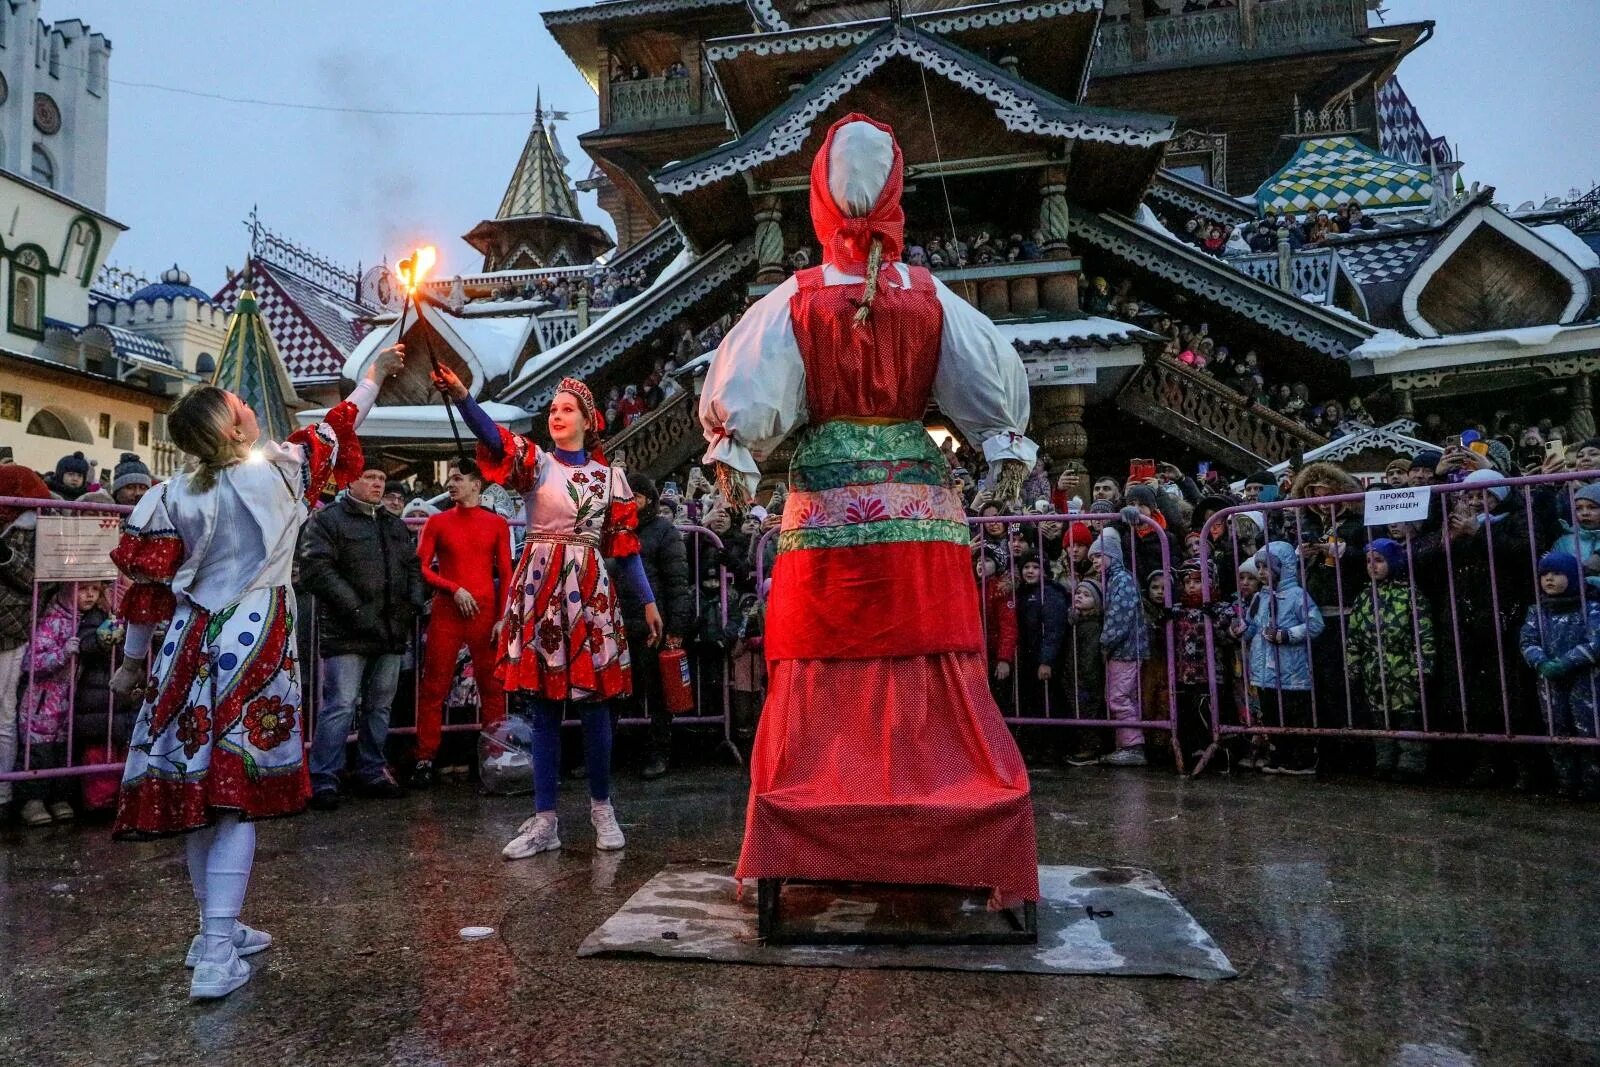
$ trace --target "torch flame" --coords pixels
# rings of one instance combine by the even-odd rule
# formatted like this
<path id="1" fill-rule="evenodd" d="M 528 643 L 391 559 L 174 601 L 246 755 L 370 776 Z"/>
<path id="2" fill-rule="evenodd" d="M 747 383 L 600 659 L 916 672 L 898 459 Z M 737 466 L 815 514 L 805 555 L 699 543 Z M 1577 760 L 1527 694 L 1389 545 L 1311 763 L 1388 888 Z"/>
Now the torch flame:
<path id="1" fill-rule="evenodd" d="M 435 246 L 424 246 L 417 249 L 409 256 L 399 262 L 397 272 L 401 285 L 413 295 L 437 261 L 437 252 Z"/>

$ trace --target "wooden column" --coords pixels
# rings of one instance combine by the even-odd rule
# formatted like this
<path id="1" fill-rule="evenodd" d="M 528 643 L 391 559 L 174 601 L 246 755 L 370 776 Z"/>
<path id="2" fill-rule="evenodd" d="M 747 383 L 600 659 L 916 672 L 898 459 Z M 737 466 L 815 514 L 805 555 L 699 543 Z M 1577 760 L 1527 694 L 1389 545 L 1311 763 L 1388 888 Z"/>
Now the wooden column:
<path id="1" fill-rule="evenodd" d="M 599 74 L 598 104 L 599 126 L 603 129 L 610 124 L 611 96 L 610 88 L 612 73 L 611 53 L 607 45 L 600 45 L 596 51 L 596 61 Z"/>
<path id="2" fill-rule="evenodd" d="M 1053 478 L 1068 470 L 1081 477 L 1088 473 L 1084 460 L 1088 444 L 1086 431 L 1082 421 L 1085 407 L 1085 389 L 1077 385 L 1039 387 L 1032 391 L 1034 409 L 1031 434 L 1041 447 Z"/>
<path id="3" fill-rule="evenodd" d="M 1596 435 L 1596 423 L 1593 392 L 1593 377 L 1591 373 L 1581 373 L 1572 380 L 1570 388 L 1571 405 L 1566 424 L 1567 432 L 1577 440 L 1587 439 Z"/>
<path id="4" fill-rule="evenodd" d="M 1396 417 L 1410 419 L 1415 419 L 1415 412 L 1412 393 L 1409 388 L 1396 387 L 1392 390 Z"/>
<path id="5" fill-rule="evenodd" d="M 755 206 L 755 218 L 756 222 L 755 243 L 758 267 L 756 279 L 757 284 L 777 284 L 782 282 L 786 276 L 785 263 L 786 250 L 781 226 L 782 210 L 780 198 L 776 195 L 766 194 L 757 198 Z"/>
<path id="6" fill-rule="evenodd" d="M 1146 36 L 1146 24 L 1143 0 L 1129 0 L 1129 42 L 1130 52 L 1134 62 L 1141 62 L 1147 58 L 1148 50 Z"/>
<path id="7" fill-rule="evenodd" d="M 1039 180 L 1040 199 L 1039 226 L 1044 257 L 1049 260 L 1066 260 L 1072 258 L 1069 237 L 1070 210 L 1066 196 L 1066 169 L 1061 166 L 1050 166 L 1041 170 Z M 1051 311 L 1078 311 L 1080 307 L 1076 272 L 1064 272 L 1045 276 L 1039 281 L 1038 306 Z"/>
<path id="8" fill-rule="evenodd" d="M 687 69 L 689 94 L 693 113 L 697 115 L 703 113 L 706 105 L 700 41 L 691 39 L 683 42 L 680 48 L 680 60 Z"/>

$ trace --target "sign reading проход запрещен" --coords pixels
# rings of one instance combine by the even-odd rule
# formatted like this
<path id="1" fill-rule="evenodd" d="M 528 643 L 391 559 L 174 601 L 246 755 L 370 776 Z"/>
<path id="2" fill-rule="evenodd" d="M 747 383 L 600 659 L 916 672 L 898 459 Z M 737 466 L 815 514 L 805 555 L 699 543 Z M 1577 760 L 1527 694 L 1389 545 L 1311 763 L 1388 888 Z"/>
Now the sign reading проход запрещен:
<path id="1" fill-rule="evenodd" d="M 1428 517 L 1431 487 L 1422 487 L 1369 491 L 1365 498 L 1365 523 L 1368 527 L 1383 526 L 1393 523 L 1423 521 Z"/>

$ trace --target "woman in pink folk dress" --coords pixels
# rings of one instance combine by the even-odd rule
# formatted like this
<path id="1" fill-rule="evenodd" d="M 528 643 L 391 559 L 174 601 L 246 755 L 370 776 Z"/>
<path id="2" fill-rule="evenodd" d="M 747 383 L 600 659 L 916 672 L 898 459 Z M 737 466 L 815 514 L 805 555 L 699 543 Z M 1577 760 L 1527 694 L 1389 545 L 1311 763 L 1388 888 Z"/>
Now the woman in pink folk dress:
<path id="1" fill-rule="evenodd" d="M 983 449 L 995 472 L 1019 488 L 1038 451 L 1023 434 L 1029 413 L 1026 377 L 1018 354 L 990 321 L 923 270 L 902 265 L 902 156 L 889 128 L 858 114 L 835 123 L 811 169 L 811 214 L 824 255 L 823 266 L 800 272 L 752 306 L 719 347 L 706 379 L 699 412 L 721 477 L 755 487 L 758 458 L 798 431 L 765 629 L 770 684 L 751 762 L 752 783 L 738 876 L 986 887 L 995 903 L 1038 898 L 1035 832 L 1026 770 L 989 691 L 966 519 L 944 459 L 921 423 L 930 399 Z"/>

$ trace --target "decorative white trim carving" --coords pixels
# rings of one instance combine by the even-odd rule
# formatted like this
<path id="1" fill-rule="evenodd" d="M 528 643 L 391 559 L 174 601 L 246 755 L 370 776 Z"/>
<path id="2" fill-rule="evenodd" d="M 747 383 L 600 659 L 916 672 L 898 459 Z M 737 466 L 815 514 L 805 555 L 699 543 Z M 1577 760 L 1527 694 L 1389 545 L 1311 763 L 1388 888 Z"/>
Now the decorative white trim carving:
<path id="1" fill-rule="evenodd" d="M 624 0 L 620 2 L 606 3 L 559 11 L 545 12 L 541 17 L 547 27 L 605 21 L 656 13 L 719 7 L 736 7 L 745 6 L 742 0 Z"/>
<path id="2" fill-rule="evenodd" d="M 966 65 L 957 57 L 944 55 L 916 33 L 898 33 L 885 38 L 838 72 L 831 83 L 812 92 L 803 105 L 769 130 L 762 139 L 743 150 L 670 177 L 655 179 L 658 190 L 667 195 L 681 195 L 794 153 L 802 147 L 817 118 L 893 57 L 902 56 L 994 103 L 996 116 L 1008 130 L 1042 136 L 1150 147 L 1169 139 L 1172 128 L 1144 129 L 1104 121 L 1052 119 L 1041 114 L 1040 101 L 1023 95 L 1004 83 Z"/>
<path id="3" fill-rule="evenodd" d="M 1212 161 L 1211 172 L 1211 184 L 1221 188 L 1226 186 L 1227 152 L 1228 135 L 1224 132 L 1215 134 L 1193 129 L 1185 129 L 1174 134 L 1166 147 L 1166 159 L 1176 155 L 1209 153 Z"/>
<path id="4" fill-rule="evenodd" d="M 1425 319 L 1419 308 L 1420 297 L 1435 274 L 1479 227 L 1488 226 L 1551 267 L 1571 284 L 1571 297 L 1556 322 L 1569 325 L 1588 304 L 1592 294 L 1592 288 L 1586 275 L 1567 255 L 1523 225 L 1511 219 L 1492 206 L 1485 204 L 1473 208 L 1415 269 L 1402 294 L 1402 311 L 1406 321 L 1419 336 L 1431 338 L 1441 337 L 1441 332 Z"/>
<path id="5" fill-rule="evenodd" d="M 1005 25 L 1012 25 L 1100 11 L 1104 0 L 1048 0 L 1036 3 L 979 6 L 923 15 L 914 21 L 918 29 L 939 34 Z M 874 19 L 847 24 L 819 27 L 811 32 L 785 36 L 765 34 L 707 45 L 706 55 L 709 62 L 715 63 L 749 53 L 761 56 L 802 53 L 861 43 L 881 29 L 886 20 Z M 752 0 L 756 7 L 770 6 L 770 0 Z M 758 14 L 758 21 L 767 21 Z"/>
<path id="6" fill-rule="evenodd" d="M 793 28 L 777 9 L 771 0 L 748 0 L 748 5 L 757 23 L 765 30 L 771 32 L 778 32 L 787 31 Z"/>

